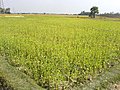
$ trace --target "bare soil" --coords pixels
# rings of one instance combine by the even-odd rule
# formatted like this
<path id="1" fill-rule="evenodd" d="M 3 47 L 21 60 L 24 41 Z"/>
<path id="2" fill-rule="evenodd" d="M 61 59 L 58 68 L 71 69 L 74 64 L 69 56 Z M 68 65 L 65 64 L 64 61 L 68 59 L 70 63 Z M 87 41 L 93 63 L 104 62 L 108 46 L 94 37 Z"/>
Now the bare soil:
<path id="1" fill-rule="evenodd" d="M 120 90 L 120 81 L 119 83 L 112 85 L 112 86 L 111 90 Z"/>

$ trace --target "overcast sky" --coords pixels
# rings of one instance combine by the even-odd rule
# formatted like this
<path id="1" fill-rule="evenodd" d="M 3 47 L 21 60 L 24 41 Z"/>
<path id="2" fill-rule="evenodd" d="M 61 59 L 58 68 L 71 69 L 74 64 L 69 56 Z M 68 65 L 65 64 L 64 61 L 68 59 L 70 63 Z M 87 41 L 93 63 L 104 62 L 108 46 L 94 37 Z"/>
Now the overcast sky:
<path id="1" fill-rule="evenodd" d="M 41 13 L 79 13 L 84 10 L 86 11 L 90 11 L 88 10 L 93 6 L 98 6 L 99 8 L 100 13 L 109 12 L 120 12 L 120 0 L 4 0 L 5 6 L 6 7 L 10 7 L 12 12 L 16 13 L 19 12 L 31 12 L 32 14 L 32 12 L 36 13 L 34 12 Z"/>

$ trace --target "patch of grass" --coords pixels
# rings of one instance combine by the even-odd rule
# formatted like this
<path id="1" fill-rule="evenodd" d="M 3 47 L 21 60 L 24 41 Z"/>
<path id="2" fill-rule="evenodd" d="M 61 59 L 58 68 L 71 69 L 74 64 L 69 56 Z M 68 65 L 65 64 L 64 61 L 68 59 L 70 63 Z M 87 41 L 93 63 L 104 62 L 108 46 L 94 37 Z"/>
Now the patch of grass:
<path id="1" fill-rule="evenodd" d="M 6 58 L 0 57 L 0 90 L 2 89 L 5 90 L 3 89 L 12 90 L 45 90 L 43 89 L 36 84 L 33 80 L 29 78 L 30 77 L 26 75 L 15 69 L 13 66 L 9 65 L 9 63 L 4 59 Z"/>
<path id="2" fill-rule="evenodd" d="M 0 78 L 0 90 L 13 90 L 13 88 L 7 84 L 5 79 L 1 77 Z"/>
<path id="3" fill-rule="evenodd" d="M 103 73 L 100 74 L 102 75 L 100 75 L 94 79 L 92 81 L 88 82 L 82 86 L 83 85 L 78 86 L 73 88 L 73 90 L 111 90 L 111 84 L 115 84 L 115 83 L 120 81 L 120 64 L 117 65 L 109 69 Z"/>

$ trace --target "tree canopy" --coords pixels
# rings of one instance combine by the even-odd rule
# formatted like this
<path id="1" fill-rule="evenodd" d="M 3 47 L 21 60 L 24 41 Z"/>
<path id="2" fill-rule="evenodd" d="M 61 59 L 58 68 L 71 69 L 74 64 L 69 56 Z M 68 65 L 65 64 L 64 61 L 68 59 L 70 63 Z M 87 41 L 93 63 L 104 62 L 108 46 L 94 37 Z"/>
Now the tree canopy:
<path id="1" fill-rule="evenodd" d="M 95 18 L 96 14 L 100 13 L 99 12 L 98 7 L 97 6 L 93 6 L 90 10 L 91 11 L 89 16 L 92 18 Z"/>
<path id="2" fill-rule="evenodd" d="M 10 8 L 0 8 L 0 14 L 10 14 Z"/>

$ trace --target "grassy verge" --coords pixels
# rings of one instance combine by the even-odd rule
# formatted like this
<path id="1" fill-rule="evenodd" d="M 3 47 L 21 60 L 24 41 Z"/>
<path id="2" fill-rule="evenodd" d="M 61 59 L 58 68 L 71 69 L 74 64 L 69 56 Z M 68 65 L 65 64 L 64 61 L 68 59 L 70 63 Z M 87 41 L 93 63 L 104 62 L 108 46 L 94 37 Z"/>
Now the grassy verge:
<path id="1" fill-rule="evenodd" d="M 8 90 L 45 90 L 40 87 L 31 79 L 26 75 L 19 71 L 14 68 L 13 66 L 9 65 L 7 61 L 2 57 L 0 57 L 0 76 L 1 78 L 0 79 L 1 83 L 0 81 L 1 87 L 6 88 L 8 88 Z"/>
<path id="2" fill-rule="evenodd" d="M 99 76 L 93 80 L 89 82 L 85 85 L 81 85 L 74 88 L 72 89 L 75 90 L 111 90 L 111 85 L 117 83 L 115 82 L 119 82 L 120 80 L 120 64 L 117 65 L 111 68 L 105 72 L 103 73 Z"/>

